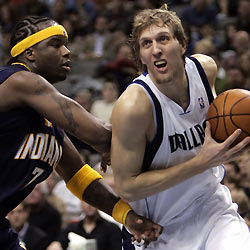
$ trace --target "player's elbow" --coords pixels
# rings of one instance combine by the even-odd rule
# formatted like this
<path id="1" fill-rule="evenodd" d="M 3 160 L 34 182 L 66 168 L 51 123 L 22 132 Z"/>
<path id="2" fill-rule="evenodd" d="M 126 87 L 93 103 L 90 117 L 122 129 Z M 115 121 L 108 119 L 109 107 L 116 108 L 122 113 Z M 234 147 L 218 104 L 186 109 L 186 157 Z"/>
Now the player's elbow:
<path id="1" fill-rule="evenodd" d="M 126 185 L 125 187 L 120 185 L 116 185 L 115 192 L 116 190 L 116 192 L 120 197 L 122 199 L 127 202 L 132 202 L 137 200 L 136 193 L 136 191 L 130 187 Z"/>

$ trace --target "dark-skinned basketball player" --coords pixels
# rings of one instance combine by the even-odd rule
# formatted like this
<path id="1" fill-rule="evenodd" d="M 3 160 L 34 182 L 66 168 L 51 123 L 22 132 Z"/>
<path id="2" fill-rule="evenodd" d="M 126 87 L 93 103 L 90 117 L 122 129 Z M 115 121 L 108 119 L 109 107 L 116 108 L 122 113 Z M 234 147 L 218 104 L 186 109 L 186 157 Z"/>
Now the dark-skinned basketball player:
<path id="1" fill-rule="evenodd" d="M 67 48 L 67 34 L 64 28 L 51 19 L 44 17 L 28 17 L 18 23 L 11 38 L 11 51 L 12 59 L 9 65 L 0 68 L 0 165 L 1 169 L 0 182 L 0 249 L 22 249 L 15 233 L 10 230 L 8 221 L 5 217 L 7 213 L 17 206 L 32 190 L 36 184 L 46 179 L 54 169 L 64 179 L 69 190 L 76 196 L 112 216 L 118 221 L 128 226 L 133 231 L 136 238 L 148 241 L 155 240 L 159 235 L 162 228 L 158 225 L 134 213 L 128 204 L 112 193 L 102 180 L 102 176 L 82 161 L 80 155 L 63 131 L 64 130 L 92 146 L 101 153 L 108 152 L 109 148 L 111 135 L 110 126 L 96 119 L 92 116 L 77 103 L 61 94 L 53 87 L 53 83 L 64 80 L 70 70 L 70 52 Z"/>

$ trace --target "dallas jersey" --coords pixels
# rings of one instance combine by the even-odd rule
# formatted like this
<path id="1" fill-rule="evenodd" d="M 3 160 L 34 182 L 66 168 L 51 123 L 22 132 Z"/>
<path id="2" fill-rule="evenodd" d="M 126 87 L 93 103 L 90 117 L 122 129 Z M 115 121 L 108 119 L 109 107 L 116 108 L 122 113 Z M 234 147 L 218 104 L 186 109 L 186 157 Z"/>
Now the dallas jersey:
<path id="1" fill-rule="evenodd" d="M 201 250 L 204 239 L 209 233 L 210 227 L 216 219 L 218 214 L 224 212 L 233 206 L 230 194 L 227 188 L 220 184 L 224 174 L 224 170 L 223 166 L 219 166 L 192 177 L 164 191 L 137 201 L 129 203 L 135 212 L 150 219 L 164 227 L 163 233 L 156 242 L 151 242 L 146 249 L 169 250 Z M 185 69 L 188 81 L 190 102 L 188 108 L 185 110 L 176 103 L 160 92 L 151 80 L 148 74 L 142 74 L 131 83 L 141 86 L 146 92 L 154 108 L 154 116 L 156 131 L 153 141 L 146 146 L 142 170 L 143 171 L 158 169 L 163 167 L 167 168 L 179 164 L 192 158 L 199 152 L 204 141 L 205 133 L 205 124 L 206 116 L 209 106 L 213 100 L 213 95 L 204 71 L 199 62 L 194 58 L 186 58 Z M 211 225 L 207 222 L 211 219 Z M 128 247 L 123 249 L 134 249 Z M 233 211 L 237 210 L 234 206 Z M 221 249 L 215 247 L 212 249 Z M 136 249 L 144 249 L 138 247 Z M 193 228 L 194 233 L 191 232 Z"/>
<path id="2" fill-rule="evenodd" d="M 0 164 L 1 171 L 0 180 L 0 218 L 4 218 L 7 214 L 10 211 L 14 208 L 32 191 L 36 184 L 46 179 L 50 174 L 58 162 L 62 154 L 63 132 L 37 113 L 37 112 L 30 108 L 26 107 L 22 107 L 4 112 L 0 112 L 0 153 L 1 151 Z M 27 68 L 22 65 L 17 64 L 0 68 L 0 84 L 7 84 L 3 82 L 13 74 L 19 71 L 27 70 Z"/>

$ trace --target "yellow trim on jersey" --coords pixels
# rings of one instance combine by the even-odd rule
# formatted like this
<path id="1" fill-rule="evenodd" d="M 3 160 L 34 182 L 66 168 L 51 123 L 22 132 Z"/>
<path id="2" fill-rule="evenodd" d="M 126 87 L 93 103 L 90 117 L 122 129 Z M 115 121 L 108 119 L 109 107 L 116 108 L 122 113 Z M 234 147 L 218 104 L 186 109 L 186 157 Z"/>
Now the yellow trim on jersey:
<path id="1" fill-rule="evenodd" d="M 21 65 L 25 67 L 30 71 L 32 70 L 26 65 L 27 64 L 17 62 L 15 63 L 10 64 L 13 65 Z"/>
<path id="2" fill-rule="evenodd" d="M 20 247 L 21 247 L 26 250 L 27 250 L 25 246 L 24 246 L 22 242 L 19 242 Z"/>
<path id="3" fill-rule="evenodd" d="M 48 120 L 45 118 L 44 117 L 45 122 L 45 126 L 53 128 L 52 127 L 52 123 Z"/>
<path id="4" fill-rule="evenodd" d="M 62 25 L 54 25 L 37 32 L 27 37 L 15 45 L 11 50 L 11 55 L 12 57 L 16 57 L 27 49 L 36 44 L 52 36 L 59 35 L 61 35 L 67 38 L 68 38 L 67 32 L 66 31 Z"/>
<path id="5" fill-rule="evenodd" d="M 77 171 L 73 177 L 67 182 L 66 187 L 77 197 L 81 200 L 82 200 L 82 198 L 83 194 L 88 186 L 94 181 L 98 179 L 103 179 L 103 178 L 98 172 L 93 169 L 87 164 L 85 164 L 81 169 Z"/>

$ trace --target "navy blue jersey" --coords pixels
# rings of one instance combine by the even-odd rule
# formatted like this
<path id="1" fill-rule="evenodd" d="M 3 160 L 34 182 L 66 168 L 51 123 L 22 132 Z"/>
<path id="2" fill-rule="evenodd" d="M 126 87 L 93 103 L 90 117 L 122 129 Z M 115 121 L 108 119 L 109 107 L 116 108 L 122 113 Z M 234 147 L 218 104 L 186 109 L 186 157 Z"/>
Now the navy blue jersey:
<path id="1" fill-rule="evenodd" d="M 31 108 L 23 107 L 4 112 L 0 112 L 0 193 L 0 216 L 4 216 L 21 202 L 33 189 L 35 185 L 48 177 L 58 162 L 62 154 L 63 132 Z M 19 71 L 28 70 L 23 65 L 11 65 L 11 66 L 0 67 L 0 84 L 8 84 L 3 82 L 13 74 Z"/>

